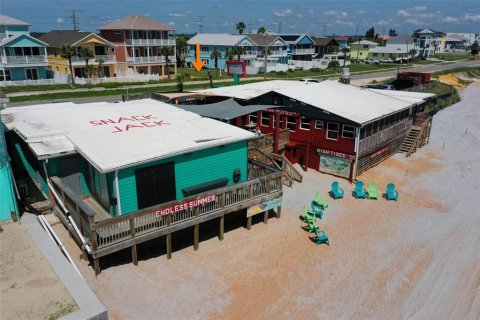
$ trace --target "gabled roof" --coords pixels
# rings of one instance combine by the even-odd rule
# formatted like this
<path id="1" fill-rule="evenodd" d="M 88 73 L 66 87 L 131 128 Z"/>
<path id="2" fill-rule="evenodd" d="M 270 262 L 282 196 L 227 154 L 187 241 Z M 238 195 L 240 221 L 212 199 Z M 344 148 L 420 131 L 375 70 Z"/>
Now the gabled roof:
<path id="1" fill-rule="evenodd" d="M 186 42 L 190 45 L 193 45 L 197 43 L 208 46 L 235 46 L 239 44 L 242 40 L 246 39 L 250 42 L 254 43 L 249 37 L 245 35 L 229 34 L 213 34 L 201 33 L 203 34 L 198 34 L 193 37 Z"/>
<path id="2" fill-rule="evenodd" d="M 256 45 L 261 46 L 265 46 L 265 35 L 257 34 L 247 34 L 248 38 L 250 38 Z M 271 45 L 278 40 L 285 44 L 283 45 L 287 45 L 283 39 L 280 36 L 276 35 L 267 35 L 266 38 L 267 45 L 269 46 Z"/>
<path id="3" fill-rule="evenodd" d="M 378 43 L 367 40 L 363 40 L 359 41 L 351 43 L 352 44 L 368 45 L 378 45 Z"/>
<path id="4" fill-rule="evenodd" d="M 305 34 L 280 34 L 282 35 L 278 35 L 288 44 L 296 44 L 300 41 L 305 37 L 307 37 L 313 42 L 314 42 L 312 38 L 309 36 Z"/>
<path id="5" fill-rule="evenodd" d="M 169 25 L 158 22 L 147 17 L 143 16 L 133 15 L 135 16 L 130 16 L 121 20 L 110 23 L 103 26 L 98 29 L 101 30 L 144 30 L 167 31 L 171 31 L 176 30 Z"/>
<path id="6" fill-rule="evenodd" d="M 26 22 L 4 15 L 0 15 L 0 25 L 7 26 L 30 26 L 30 24 Z"/>
<path id="7" fill-rule="evenodd" d="M 413 49 L 414 49 L 414 46 L 410 45 L 402 44 L 389 44 L 386 46 L 378 46 L 370 50 L 371 53 L 385 53 L 400 54 L 404 54 Z"/>
<path id="8" fill-rule="evenodd" d="M 339 45 L 337 41 L 335 39 L 331 38 L 323 37 L 321 38 L 311 37 L 313 40 L 316 46 L 324 46 L 333 45 L 337 46 Z"/>
<path id="9" fill-rule="evenodd" d="M 69 44 L 72 46 L 76 46 L 80 45 L 81 41 L 90 36 L 98 38 L 103 43 L 112 47 L 115 47 L 115 45 L 100 36 L 93 33 L 87 32 L 82 32 L 75 30 L 53 30 L 49 32 L 38 38 L 43 41 L 48 43 L 52 48 L 61 48 L 65 44 Z"/>
<path id="10" fill-rule="evenodd" d="M 345 36 L 338 36 L 334 38 L 336 39 L 334 40 L 341 41 L 348 41 L 349 37 Z"/>
<path id="11" fill-rule="evenodd" d="M 387 44 L 404 44 L 408 43 L 409 44 L 414 43 L 414 42 L 413 38 L 409 35 L 398 35 L 400 36 L 391 37 L 391 38 L 387 40 Z"/>
<path id="12" fill-rule="evenodd" d="M 38 43 L 44 46 L 48 46 L 48 44 L 27 34 L 18 34 L 4 39 L 1 41 L 0 42 L 0 47 L 2 47 L 7 45 L 10 43 L 14 42 L 20 38 L 27 38 L 34 42 Z M 21 47 L 25 47 L 25 45 L 21 45 Z M 15 47 L 15 45 L 10 46 L 13 47 Z"/>

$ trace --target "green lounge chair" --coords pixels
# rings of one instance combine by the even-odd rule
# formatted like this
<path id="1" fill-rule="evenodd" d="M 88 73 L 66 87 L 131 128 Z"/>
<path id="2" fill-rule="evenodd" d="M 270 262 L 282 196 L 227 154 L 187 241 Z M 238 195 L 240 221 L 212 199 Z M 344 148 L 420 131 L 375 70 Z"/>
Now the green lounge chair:
<path id="1" fill-rule="evenodd" d="M 344 194 L 344 190 L 340 187 L 338 182 L 336 181 L 335 180 L 332 184 L 331 189 L 331 193 L 332 198 L 336 199 L 343 198 Z"/>
<path id="2" fill-rule="evenodd" d="M 309 233 L 314 233 L 315 231 L 315 230 L 319 229 L 319 227 L 316 223 L 316 220 L 306 219 L 305 221 L 307 224 L 306 228 L 308 229 L 306 231 Z"/>
<path id="3" fill-rule="evenodd" d="M 398 199 L 399 194 L 397 190 L 395 190 L 395 186 L 393 183 L 389 183 L 387 186 L 385 195 L 387 200 L 393 200 L 397 201 Z"/>
<path id="4" fill-rule="evenodd" d="M 374 182 L 370 182 L 368 186 L 367 194 L 368 198 L 369 199 L 373 199 L 377 200 L 378 198 L 378 193 L 377 184 Z"/>
<path id="5" fill-rule="evenodd" d="M 357 199 L 361 198 L 363 199 L 367 198 L 366 197 L 364 186 L 364 183 L 361 181 L 357 181 L 355 185 L 355 189 L 353 193 L 353 196 Z"/>
<path id="6" fill-rule="evenodd" d="M 328 203 L 327 199 L 325 199 L 321 197 L 320 196 L 319 192 L 318 191 L 316 194 L 316 201 L 319 206 L 324 210 L 328 207 Z"/>
<path id="7" fill-rule="evenodd" d="M 315 215 L 313 211 L 308 210 L 306 206 L 305 205 L 303 209 L 304 221 L 308 224 L 310 222 L 315 222 Z"/>

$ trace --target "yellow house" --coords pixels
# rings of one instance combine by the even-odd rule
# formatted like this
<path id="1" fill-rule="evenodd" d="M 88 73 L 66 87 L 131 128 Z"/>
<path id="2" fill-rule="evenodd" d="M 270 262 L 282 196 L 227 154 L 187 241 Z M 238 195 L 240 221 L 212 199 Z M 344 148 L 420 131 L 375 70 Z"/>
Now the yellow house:
<path id="1" fill-rule="evenodd" d="M 370 50 L 378 46 L 378 43 L 366 40 L 360 40 L 362 41 L 355 42 L 350 44 L 350 56 L 351 60 L 364 60 L 368 58 L 368 53 L 369 55 Z"/>
<path id="2" fill-rule="evenodd" d="M 112 77 L 116 76 L 117 70 L 117 65 L 115 53 L 116 46 L 98 35 L 87 32 L 82 32 L 75 30 L 53 30 L 42 36 L 38 39 L 47 43 L 50 47 L 47 47 L 48 61 L 53 72 L 61 74 L 71 75 L 68 60 L 61 57 L 61 49 L 64 44 L 68 44 L 75 49 L 76 55 L 71 58 L 73 71 L 75 77 Z M 93 67 L 93 74 L 88 74 L 86 66 L 87 66 L 86 59 L 81 56 L 81 49 L 86 47 L 90 48 L 94 54 L 93 58 L 88 59 L 88 65 Z"/>

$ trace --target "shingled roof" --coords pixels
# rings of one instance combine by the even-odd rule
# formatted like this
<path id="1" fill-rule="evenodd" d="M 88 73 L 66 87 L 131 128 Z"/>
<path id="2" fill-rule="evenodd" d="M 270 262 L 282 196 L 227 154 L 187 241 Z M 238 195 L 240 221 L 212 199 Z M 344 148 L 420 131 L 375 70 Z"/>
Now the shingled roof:
<path id="1" fill-rule="evenodd" d="M 110 23 L 99 28 L 99 30 L 144 30 L 167 31 L 171 31 L 176 30 L 168 25 L 153 20 L 144 16 L 133 15 L 121 20 Z"/>
<path id="2" fill-rule="evenodd" d="M 312 37 L 316 46 L 325 46 L 332 45 L 337 46 L 339 45 L 337 41 L 335 39 L 326 37 L 320 38 Z"/>
<path id="3" fill-rule="evenodd" d="M 65 44 L 73 44 L 91 34 L 90 32 L 82 32 L 75 30 L 53 30 L 39 37 L 38 39 L 49 44 L 50 47 L 55 48 L 61 48 Z"/>

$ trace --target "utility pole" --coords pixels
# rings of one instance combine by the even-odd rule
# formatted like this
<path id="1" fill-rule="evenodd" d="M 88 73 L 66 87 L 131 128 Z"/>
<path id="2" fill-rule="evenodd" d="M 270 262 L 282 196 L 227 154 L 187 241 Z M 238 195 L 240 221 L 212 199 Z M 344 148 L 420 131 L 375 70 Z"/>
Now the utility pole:
<path id="1" fill-rule="evenodd" d="M 72 19 L 73 25 L 73 30 L 79 30 L 77 20 L 76 12 L 78 12 L 78 10 L 74 10 L 76 9 L 72 10 L 72 15 L 69 17 Z"/>
<path id="2" fill-rule="evenodd" d="M 278 26 L 278 34 L 281 34 L 281 21 L 279 21 Z"/>
<path id="3" fill-rule="evenodd" d="M 357 24 L 356 32 L 357 46 L 357 57 L 356 59 L 358 64 L 359 50 L 360 44 L 358 38 L 358 36 L 359 24 Z"/>
<path id="4" fill-rule="evenodd" d="M 199 22 L 198 20 L 199 26 L 199 33 L 201 34 L 203 31 L 203 16 L 199 16 Z"/>
<path id="5" fill-rule="evenodd" d="M 327 24 L 325 23 L 320 23 L 320 26 L 323 31 L 323 37 L 326 37 L 326 30 Z"/>

